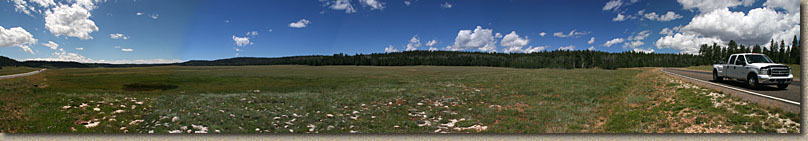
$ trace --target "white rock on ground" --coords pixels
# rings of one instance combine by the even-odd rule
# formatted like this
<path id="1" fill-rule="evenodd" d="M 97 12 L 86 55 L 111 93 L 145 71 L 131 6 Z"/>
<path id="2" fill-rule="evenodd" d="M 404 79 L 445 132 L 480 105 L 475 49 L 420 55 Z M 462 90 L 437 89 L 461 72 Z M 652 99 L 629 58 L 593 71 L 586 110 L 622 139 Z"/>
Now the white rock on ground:
<path id="1" fill-rule="evenodd" d="M 98 126 L 100 123 L 99 121 L 91 121 L 86 125 L 85 126 L 86 128 L 90 128 Z"/>

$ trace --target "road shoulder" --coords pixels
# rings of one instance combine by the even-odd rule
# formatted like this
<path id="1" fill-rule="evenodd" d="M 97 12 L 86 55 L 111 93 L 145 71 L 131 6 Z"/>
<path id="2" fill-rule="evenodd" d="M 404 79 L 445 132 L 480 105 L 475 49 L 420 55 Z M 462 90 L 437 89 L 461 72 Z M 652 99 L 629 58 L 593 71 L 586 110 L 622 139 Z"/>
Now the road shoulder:
<path id="1" fill-rule="evenodd" d="M 788 112 L 796 113 L 800 113 L 801 111 L 800 105 L 791 104 L 785 102 L 763 97 L 746 93 L 728 88 L 723 87 L 712 84 L 702 80 L 698 80 L 690 78 L 685 78 L 679 75 L 674 74 L 660 69 L 662 71 L 666 74 L 675 78 L 701 86 L 715 90 L 738 97 L 744 100 L 762 105 L 766 107 L 777 109 L 781 109 Z M 690 68 L 686 70 L 691 70 Z"/>

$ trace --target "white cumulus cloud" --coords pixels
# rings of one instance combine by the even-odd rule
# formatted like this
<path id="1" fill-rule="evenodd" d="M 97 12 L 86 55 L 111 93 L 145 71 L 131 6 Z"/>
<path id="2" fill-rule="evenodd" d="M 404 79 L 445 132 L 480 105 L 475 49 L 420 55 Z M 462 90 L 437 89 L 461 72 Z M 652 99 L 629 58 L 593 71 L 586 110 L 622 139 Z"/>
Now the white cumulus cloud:
<path id="1" fill-rule="evenodd" d="M 568 46 L 564 46 L 557 49 L 560 50 L 564 50 L 571 51 L 575 49 L 575 46 L 574 45 L 570 45 Z"/>
<path id="2" fill-rule="evenodd" d="M 621 38 L 615 38 L 611 40 L 610 40 L 603 44 L 603 46 L 610 47 L 613 45 L 625 42 L 625 39 Z"/>
<path id="3" fill-rule="evenodd" d="M 52 41 L 48 41 L 48 43 L 42 43 L 42 45 L 48 47 L 53 50 L 57 50 L 59 46 L 60 45 Z"/>
<path id="4" fill-rule="evenodd" d="M 595 48 L 596 47 L 592 46 L 588 48 L 587 49 L 587 50 L 592 51 L 596 50 L 595 49 Z"/>
<path id="5" fill-rule="evenodd" d="M 781 8 L 789 12 L 790 13 L 798 13 L 800 10 L 800 5 L 799 0 L 768 0 L 762 5 L 764 6 L 772 8 Z"/>
<path id="6" fill-rule="evenodd" d="M 689 54 L 694 54 L 698 53 L 699 45 L 706 44 L 711 44 L 715 43 L 720 44 L 724 44 L 720 39 L 711 37 L 705 37 L 697 35 L 696 33 L 689 32 L 687 33 L 677 33 L 671 36 L 667 36 L 663 37 L 656 41 L 655 45 L 660 49 L 667 48 L 678 50 L 682 53 Z"/>
<path id="7" fill-rule="evenodd" d="M 429 41 L 424 45 L 432 47 L 433 46 L 438 43 L 437 42 L 436 40 L 431 40 Z"/>
<path id="8" fill-rule="evenodd" d="M 399 52 L 399 50 L 395 48 L 391 45 L 389 45 L 386 49 L 385 47 L 385 52 L 388 53 L 395 52 Z"/>
<path id="9" fill-rule="evenodd" d="M 627 20 L 626 16 L 622 15 L 623 14 L 618 13 L 616 17 L 611 20 L 614 21 L 623 21 Z"/>
<path id="10" fill-rule="evenodd" d="M 130 37 L 123 35 L 125 34 L 117 33 L 113 33 L 115 34 L 110 34 L 110 38 L 113 39 L 122 39 L 126 40 Z"/>
<path id="11" fill-rule="evenodd" d="M 362 3 L 365 6 L 371 7 L 371 10 L 380 10 L 385 8 L 384 3 L 385 5 L 385 3 L 377 1 L 378 0 L 359 0 L 361 4 Z"/>
<path id="12" fill-rule="evenodd" d="M 629 47 L 631 48 L 635 48 L 641 46 L 645 44 L 643 40 L 645 40 L 649 35 L 650 37 L 650 30 L 643 30 L 643 31 L 635 33 L 631 33 L 633 34 L 626 38 L 626 41 L 624 45 L 623 44 L 623 48 Z"/>
<path id="13" fill-rule="evenodd" d="M 694 17 L 690 23 L 681 28 L 681 32 L 692 32 L 705 37 L 714 37 L 726 42 L 730 40 L 734 40 L 739 43 L 748 45 L 752 45 L 756 44 L 765 45 L 771 40 L 782 40 L 791 41 L 794 36 L 799 34 L 799 13 L 786 13 L 778 12 L 770 8 L 759 8 L 751 9 L 748 13 L 740 12 L 733 12 L 726 8 L 707 13 Z"/>
<path id="14" fill-rule="evenodd" d="M 514 31 L 512 31 L 512 32 L 504 36 L 502 40 L 500 41 L 500 45 L 507 47 L 502 51 L 506 53 L 517 52 L 523 52 L 522 48 L 525 46 L 529 43 L 529 39 L 527 39 L 527 36 L 523 37 L 521 37 Z"/>
<path id="15" fill-rule="evenodd" d="M 668 28 L 664 28 L 658 33 L 662 35 L 667 35 L 669 36 L 674 34 L 674 31 Z"/>
<path id="16" fill-rule="evenodd" d="M 523 50 L 524 53 L 531 53 L 544 51 L 547 47 L 548 46 L 541 46 L 535 47 L 531 46 Z"/>
<path id="17" fill-rule="evenodd" d="M 414 36 L 410 39 L 408 44 L 406 46 L 405 51 L 410 51 L 417 50 L 417 48 L 421 46 L 421 43 L 417 35 Z"/>
<path id="18" fill-rule="evenodd" d="M 547 34 L 544 32 L 542 32 L 538 34 L 542 37 L 543 37 Z"/>
<path id="19" fill-rule="evenodd" d="M 335 1 L 330 1 L 325 4 L 330 6 L 328 7 L 334 10 L 344 10 L 346 14 L 347 13 L 355 13 L 356 11 L 356 10 L 353 6 L 349 0 L 333 0 Z"/>
<path id="20" fill-rule="evenodd" d="M 232 38 L 236 45 L 240 47 L 241 47 L 254 44 L 255 43 L 251 42 L 249 37 L 240 37 L 233 35 Z"/>
<path id="21" fill-rule="evenodd" d="M 563 37 L 561 38 L 570 37 L 578 37 L 580 36 L 589 34 L 589 32 L 578 32 L 575 30 L 573 30 L 568 33 L 569 34 L 565 34 L 562 32 L 555 32 L 553 35 L 557 37 Z"/>
<path id="22" fill-rule="evenodd" d="M 625 1 L 619 0 L 610 0 L 610 1 L 606 3 L 602 9 L 603 11 L 607 11 L 611 10 L 614 11 L 618 11 L 619 8 L 628 6 L 633 4 L 639 1 L 640 0 L 630 0 L 623 2 Z"/>
<path id="23" fill-rule="evenodd" d="M 591 37 L 591 39 L 586 43 L 589 44 L 593 44 L 595 41 L 595 37 Z"/>
<path id="24" fill-rule="evenodd" d="M 489 29 L 485 29 L 478 25 L 474 30 L 460 30 L 458 33 L 454 43 L 451 45 L 446 47 L 447 50 L 458 51 L 458 50 L 477 49 L 481 51 L 488 52 L 496 52 L 496 42 L 493 34 L 493 30 Z"/>
<path id="25" fill-rule="evenodd" d="M 655 50 L 650 48 L 649 49 L 645 49 L 635 48 L 633 50 L 634 52 L 649 53 L 654 53 Z"/>
<path id="26" fill-rule="evenodd" d="M 54 6 L 57 4 L 52 0 L 30 0 L 31 2 L 39 4 L 40 7 L 47 7 Z"/>
<path id="27" fill-rule="evenodd" d="M 650 35 L 650 31 L 648 30 L 644 30 L 642 31 L 637 33 L 630 36 L 629 37 L 628 39 L 631 40 L 643 40 L 649 36 Z"/>
<path id="28" fill-rule="evenodd" d="M 0 26 L 0 47 L 10 47 L 15 46 L 20 48 L 24 51 L 29 53 L 34 54 L 29 45 L 35 44 L 37 43 L 37 39 L 33 38 L 31 34 L 21 27 L 14 27 L 7 29 L 3 28 L 5 27 Z"/>
<path id="29" fill-rule="evenodd" d="M 134 50 L 132 49 L 123 48 L 123 49 L 120 50 L 122 51 L 127 52 L 131 52 Z"/>
<path id="30" fill-rule="evenodd" d="M 90 20 L 91 13 L 87 7 L 84 7 L 79 4 L 75 4 L 69 5 L 62 4 L 55 7 L 45 13 L 45 26 L 53 35 L 60 36 L 62 35 L 70 37 L 76 37 L 82 40 L 92 39 L 93 37 L 88 34 L 99 30 L 94 21 Z"/>
<path id="31" fill-rule="evenodd" d="M 76 50 L 80 50 L 80 51 L 85 49 L 83 48 L 75 48 Z"/>
<path id="32" fill-rule="evenodd" d="M 711 12 L 715 10 L 743 5 L 744 6 L 750 6 L 754 4 L 755 0 L 677 0 L 678 3 L 682 5 L 684 9 L 692 10 L 696 9 L 702 13 L 706 13 Z"/>
<path id="33" fill-rule="evenodd" d="M 654 12 L 644 14 L 644 18 L 654 21 L 661 21 L 665 22 L 666 21 L 670 21 L 682 18 L 684 17 L 672 11 L 668 11 L 667 13 L 663 15 L 659 15 Z"/>
<path id="34" fill-rule="evenodd" d="M 607 2 L 602 9 L 602 10 L 606 11 L 611 10 L 615 10 L 621 6 L 623 4 L 621 0 L 612 0 L 608 2 Z"/>
<path id="35" fill-rule="evenodd" d="M 437 51 L 438 49 L 434 47 L 433 46 L 437 44 L 437 41 L 435 40 L 431 40 L 429 41 L 424 45 L 429 46 L 429 51 Z"/>
<path id="36" fill-rule="evenodd" d="M 453 6 L 453 5 L 447 2 L 444 3 L 440 5 L 442 8 L 452 8 Z"/>
<path id="37" fill-rule="evenodd" d="M 247 32 L 246 35 L 249 36 L 256 36 L 260 34 L 256 31 L 249 31 L 251 32 Z M 271 32 L 271 28 L 269 31 Z"/>
<path id="38" fill-rule="evenodd" d="M 308 24 L 312 24 L 311 23 L 309 20 L 305 19 L 300 19 L 299 21 L 295 22 L 289 24 L 289 27 L 296 28 L 303 28 L 307 26 Z"/>

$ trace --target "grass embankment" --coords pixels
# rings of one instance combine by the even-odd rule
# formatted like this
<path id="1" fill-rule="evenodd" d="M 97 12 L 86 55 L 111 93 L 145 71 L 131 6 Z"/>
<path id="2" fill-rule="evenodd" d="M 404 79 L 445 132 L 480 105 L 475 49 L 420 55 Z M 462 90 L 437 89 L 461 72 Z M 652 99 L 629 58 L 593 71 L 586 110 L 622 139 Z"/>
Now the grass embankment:
<path id="1" fill-rule="evenodd" d="M 10 67 L 6 66 L 8 67 L 2 67 L 2 69 L 0 69 L 0 76 L 5 75 L 17 74 L 21 73 L 25 73 L 34 71 L 39 70 L 39 68 L 23 67 Z"/>
<path id="2" fill-rule="evenodd" d="M 114 133 L 187 133 L 191 132 L 222 133 L 352 133 L 449 133 L 460 132 L 527 133 L 592 132 L 656 132 L 646 129 L 649 122 L 655 121 L 663 110 L 647 113 L 634 112 L 665 96 L 678 101 L 678 97 L 667 95 L 653 96 L 661 86 L 670 85 L 649 69 L 622 69 L 616 70 L 582 69 L 567 70 L 551 69 L 523 69 L 480 67 L 448 67 L 426 66 L 390 67 L 350 66 L 251 66 L 229 67 L 169 67 L 68 69 L 53 69 L 37 75 L 0 82 L 3 108 L 0 132 L 47 133 L 97 132 Z M 674 110 L 683 107 L 693 109 L 693 105 L 679 105 L 687 102 L 676 102 Z M 716 112 L 701 114 L 710 117 L 719 117 L 727 113 Z M 710 99 L 695 92 L 692 99 Z M 677 94 L 687 95 L 686 90 L 676 90 Z M 669 132 L 686 132 L 679 130 L 663 130 Z"/>
<path id="3" fill-rule="evenodd" d="M 754 103 L 749 103 L 738 98 L 727 95 L 717 91 L 704 88 L 664 75 L 656 69 L 648 69 L 654 71 L 645 71 L 636 76 L 633 83 L 622 96 L 614 98 L 621 103 L 608 106 L 615 112 L 611 113 L 603 113 L 610 115 L 604 122 L 603 131 L 621 133 L 629 132 L 646 133 L 776 133 L 800 133 L 800 119 L 799 114 L 784 112 L 778 109 L 768 109 Z"/>
<path id="4" fill-rule="evenodd" d="M 801 75 L 800 66 L 799 64 L 787 64 L 790 68 L 791 66 L 792 73 L 795 79 L 799 79 Z M 700 66 L 694 66 L 684 68 L 687 69 L 703 71 L 711 72 L 713 68 L 713 66 L 711 65 L 704 65 Z"/>

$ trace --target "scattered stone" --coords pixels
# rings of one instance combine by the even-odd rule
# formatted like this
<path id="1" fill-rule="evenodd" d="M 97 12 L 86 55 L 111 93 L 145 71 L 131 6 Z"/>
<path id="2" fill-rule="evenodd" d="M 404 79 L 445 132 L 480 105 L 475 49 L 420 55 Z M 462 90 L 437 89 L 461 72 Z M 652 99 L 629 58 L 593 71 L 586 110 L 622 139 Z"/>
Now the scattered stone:
<path id="1" fill-rule="evenodd" d="M 100 123 L 99 121 L 90 121 L 85 125 L 83 125 L 87 128 L 90 128 L 98 126 Z"/>
<path id="2" fill-rule="evenodd" d="M 134 120 L 130 122 L 129 125 L 134 125 L 142 122 L 145 120 Z"/>

